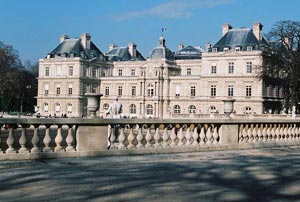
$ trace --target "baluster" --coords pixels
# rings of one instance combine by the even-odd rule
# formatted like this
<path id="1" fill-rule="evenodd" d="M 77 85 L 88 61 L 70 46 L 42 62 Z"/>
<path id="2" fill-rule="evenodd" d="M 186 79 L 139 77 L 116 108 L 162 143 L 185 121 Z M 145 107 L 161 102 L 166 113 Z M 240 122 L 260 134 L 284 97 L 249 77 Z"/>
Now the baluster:
<path id="1" fill-rule="evenodd" d="M 6 142 L 8 146 L 7 150 L 6 148 L 6 153 L 16 153 L 16 150 L 13 148 L 14 140 L 15 142 L 14 138 L 15 140 L 14 135 L 14 127 L 12 126 L 10 126 L 9 130 L 9 134 Z"/>
<path id="2" fill-rule="evenodd" d="M 280 132 L 281 125 L 279 124 L 277 128 L 276 129 L 275 134 L 276 132 L 276 137 L 277 137 L 276 141 L 282 141 L 282 138 Z"/>
<path id="3" fill-rule="evenodd" d="M 177 137 L 178 137 L 178 142 L 177 146 L 181 147 L 182 146 L 184 145 L 183 141 L 184 137 L 182 128 L 182 126 L 179 130 Z M 190 131 L 189 130 L 189 128 L 187 128 L 186 132 Z"/>
<path id="4" fill-rule="evenodd" d="M 267 128 L 266 130 L 267 126 L 267 125 L 263 127 L 262 133 L 263 137 L 263 141 L 266 142 L 267 140 L 267 136 L 268 138 L 267 133 Z"/>
<path id="5" fill-rule="evenodd" d="M 252 143 L 253 141 L 253 136 L 252 131 L 250 126 L 247 131 L 247 137 L 249 138 L 248 141 L 248 142 Z"/>
<path id="6" fill-rule="evenodd" d="M 33 148 L 31 150 L 32 153 L 40 152 L 40 150 L 38 146 L 40 139 L 39 141 L 38 132 L 39 125 L 33 125 L 34 127 L 34 131 L 33 136 L 31 142 L 33 146 Z"/>
<path id="7" fill-rule="evenodd" d="M 265 141 L 271 141 L 272 140 L 272 136 L 271 129 L 272 125 L 270 123 L 270 125 L 267 129 L 267 140 Z"/>
<path id="8" fill-rule="evenodd" d="M 296 125 L 295 123 L 295 130 L 294 135 L 296 139 L 298 139 L 299 129 Z"/>
<path id="9" fill-rule="evenodd" d="M 118 147 L 114 144 L 116 144 L 116 137 L 115 132 L 116 128 L 114 125 L 113 129 L 110 124 L 108 127 L 109 146 L 109 149 L 115 149 Z"/>
<path id="10" fill-rule="evenodd" d="M 68 134 L 66 138 L 67 148 L 66 146 L 66 151 L 70 152 L 71 151 L 75 151 L 74 144 L 73 146 L 74 140 L 72 133 L 72 125 L 68 125 Z"/>
<path id="11" fill-rule="evenodd" d="M 26 147 L 27 140 L 26 127 L 25 125 L 22 125 L 21 138 L 20 136 L 19 142 L 21 146 L 20 150 L 19 148 L 19 153 L 28 153 L 29 151 Z"/>
<path id="12" fill-rule="evenodd" d="M 241 124 L 239 128 L 239 132 L 238 137 L 239 139 L 239 143 L 243 143 L 244 142 L 243 135 L 243 124 Z"/>
<path id="13" fill-rule="evenodd" d="M 175 129 L 176 131 L 176 127 L 173 127 L 171 131 L 171 135 L 170 136 L 171 142 L 170 146 L 172 147 L 176 146 L 176 141 L 175 143 L 176 139 L 177 136 L 176 135 Z"/>
<path id="14" fill-rule="evenodd" d="M 126 149 L 124 142 L 126 138 L 124 132 L 124 128 L 122 128 L 120 129 L 119 142 L 118 149 Z"/>
<path id="15" fill-rule="evenodd" d="M 218 139 L 219 141 L 219 135 L 217 131 L 217 127 L 214 127 L 213 136 L 214 142 L 213 143 L 214 145 L 218 145 L 219 144 Z"/>
<path id="16" fill-rule="evenodd" d="M 210 126 L 207 130 L 206 134 L 207 140 L 207 145 L 211 145 L 212 143 L 211 138 L 212 140 L 213 135 L 212 137 L 211 128 Z"/>
<path id="17" fill-rule="evenodd" d="M 60 152 L 64 151 L 63 146 L 62 148 L 61 144 L 63 140 L 62 133 L 62 125 L 58 125 L 57 132 L 55 139 L 56 147 L 54 149 L 55 152 Z"/>
<path id="18" fill-rule="evenodd" d="M 151 148 L 152 147 L 151 142 L 152 137 L 151 133 L 150 128 L 148 128 L 146 134 L 145 138 L 146 142 L 145 148 Z"/>
<path id="19" fill-rule="evenodd" d="M 136 147 L 139 148 L 143 148 L 144 147 L 142 143 L 143 137 L 142 132 L 142 128 L 139 128 L 138 131 L 137 139 L 138 143 Z"/>
<path id="20" fill-rule="evenodd" d="M 280 128 L 280 134 L 281 138 L 283 141 L 286 140 L 286 137 L 284 133 L 284 124 L 282 124 Z"/>
<path id="21" fill-rule="evenodd" d="M 53 152 L 53 150 L 50 146 L 51 141 L 50 132 L 50 125 L 45 125 L 46 129 L 45 130 L 45 136 L 43 140 L 43 142 L 45 146 L 43 149 L 43 152 Z"/>
<path id="22" fill-rule="evenodd" d="M 163 141 L 163 147 L 169 147 L 168 141 L 169 137 L 167 131 L 167 126 L 164 130 L 163 137 L 162 135 Z"/>
<path id="23" fill-rule="evenodd" d="M 200 136 L 200 145 L 205 145 L 206 143 L 205 136 L 206 138 L 205 134 L 204 129 L 205 131 L 205 127 L 201 127 Z M 196 132 L 197 134 L 197 131 Z"/>
<path id="24" fill-rule="evenodd" d="M 155 134 L 154 137 L 155 142 L 154 147 L 156 148 L 160 148 L 161 146 L 160 142 L 159 144 L 160 139 L 159 128 L 156 128 Z"/>
<path id="25" fill-rule="evenodd" d="M 289 137 L 292 137 L 288 140 L 294 139 L 294 135 L 292 134 L 292 130 L 291 126 L 288 126 L 287 132 Z M 288 124 L 287 123 L 287 125 L 288 125 Z"/>
<path id="26" fill-rule="evenodd" d="M 284 128 L 284 132 L 283 130 L 284 136 L 285 136 L 287 140 L 291 140 L 292 137 L 291 137 L 288 132 L 287 123 L 285 127 Z"/>
<path id="27" fill-rule="evenodd" d="M 295 124 L 292 124 L 291 127 L 291 131 L 290 136 L 295 137 Z"/>
<path id="28" fill-rule="evenodd" d="M 275 141 L 276 141 L 276 124 L 274 124 L 271 130 L 272 140 Z"/>
<path id="29" fill-rule="evenodd" d="M 107 141 L 107 149 L 112 149 L 113 147 L 113 143 L 111 141 L 111 137 L 112 129 L 110 123 L 108 126 Z"/>
<path id="30" fill-rule="evenodd" d="M 195 127 L 193 132 L 192 137 L 191 136 L 188 142 L 187 143 L 189 144 L 185 144 L 188 146 L 193 145 L 194 146 L 198 146 L 198 140 L 199 136 L 197 131 L 198 129 L 199 128 Z M 193 140 L 191 144 L 191 138 Z"/>
<path id="31" fill-rule="evenodd" d="M 258 140 L 260 143 L 263 139 L 262 130 L 261 132 L 261 128 L 262 127 L 258 126 L 257 131 Z"/>
<path id="32" fill-rule="evenodd" d="M 252 142 L 257 142 L 258 141 L 257 132 L 257 126 L 255 126 L 254 128 L 253 126 L 252 134 L 253 138 Z"/>
<path id="33" fill-rule="evenodd" d="M 133 128 L 130 128 L 128 138 L 128 143 L 129 143 L 127 147 L 129 149 L 131 149 L 136 148 L 134 144 L 133 143 L 134 139 Z"/>
<path id="34" fill-rule="evenodd" d="M 186 141 L 184 146 L 188 146 L 188 147 L 192 145 L 191 142 L 192 137 L 195 138 L 193 137 L 197 135 L 192 134 L 194 135 L 191 135 L 191 132 L 189 130 L 189 128 L 188 128 L 185 134 L 185 137 Z M 195 130 L 196 129 L 197 131 L 197 128 L 193 129 Z M 192 142 L 195 143 L 195 141 Z"/>
<path id="35" fill-rule="evenodd" d="M 248 127 L 247 125 L 244 129 L 243 127 L 243 134 L 242 132 L 243 139 L 243 143 L 248 143 L 249 137 L 248 139 L 247 127 Z"/>

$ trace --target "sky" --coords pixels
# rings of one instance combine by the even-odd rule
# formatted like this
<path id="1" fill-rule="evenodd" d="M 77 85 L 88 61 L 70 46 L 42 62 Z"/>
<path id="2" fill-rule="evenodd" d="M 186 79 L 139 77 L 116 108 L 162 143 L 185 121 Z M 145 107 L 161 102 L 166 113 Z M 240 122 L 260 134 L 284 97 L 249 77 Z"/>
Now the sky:
<path id="1" fill-rule="evenodd" d="M 79 37 L 83 33 L 88 33 L 92 36 L 92 40 L 103 53 L 108 52 L 109 44 L 116 44 L 120 46 L 126 46 L 132 42 L 137 43 L 137 49 L 147 58 L 152 49 L 157 46 L 159 38 L 162 34 L 162 27 L 166 28 L 164 35 L 167 47 L 174 51 L 178 50 L 179 44 L 205 47 L 205 43 L 215 44 L 220 38 L 222 34 L 222 25 L 228 23 L 235 28 L 246 27 L 252 27 L 254 22 L 260 22 L 264 25 L 263 32 L 268 33 L 276 22 L 284 20 L 300 21 L 300 0 L 294 0 L 211 0 L 128 0 L 25 0 L 0 0 L 0 41 L 13 46 L 18 51 L 22 62 L 29 60 L 33 63 L 44 57 L 59 44 L 59 38 L 63 33 L 73 38 Z"/>

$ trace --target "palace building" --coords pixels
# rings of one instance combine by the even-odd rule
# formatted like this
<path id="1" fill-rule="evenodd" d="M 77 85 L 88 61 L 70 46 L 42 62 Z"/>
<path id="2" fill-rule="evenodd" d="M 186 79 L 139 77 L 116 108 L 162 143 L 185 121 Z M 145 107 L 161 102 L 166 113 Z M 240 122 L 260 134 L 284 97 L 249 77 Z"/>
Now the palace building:
<path id="1" fill-rule="evenodd" d="M 39 70 L 37 103 L 41 116 L 60 116 L 65 113 L 68 117 L 79 117 L 87 115 L 87 101 L 84 93 L 102 93 L 99 112 L 98 116 L 106 117 L 106 113 L 114 97 L 118 96 L 123 106 L 122 116 L 134 118 L 181 118 L 188 117 L 195 118 L 202 114 L 219 113 L 224 113 L 224 100 L 233 99 L 235 112 L 239 114 L 255 113 L 260 114 L 271 111 L 277 113 L 281 110 L 282 88 L 279 81 L 275 79 L 262 80 L 258 78 L 258 67 L 261 67 L 268 44 L 262 34 L 262 24 L 255 22 L 252 28 L 241 28 L 233 29 L 228 23 L 222 26 L 222 36 L 218 42 L 213 45 L 207 44 L 205 50 L 199 47 L 179 45 L 179 50 L 173 51 L 168 48 L 164 37 L 160 37 L 157 45 L 146 59 L 138 50 L 136 44 L 132 43 L 122 47 L 111 44 L 107 53 L 101 52 L 92 41 L 90 35 L 85 33 L 79 38 L 70 38 L 66 35 L 61 36 L 59 45 L 44 58 L 39 60 Z"/>

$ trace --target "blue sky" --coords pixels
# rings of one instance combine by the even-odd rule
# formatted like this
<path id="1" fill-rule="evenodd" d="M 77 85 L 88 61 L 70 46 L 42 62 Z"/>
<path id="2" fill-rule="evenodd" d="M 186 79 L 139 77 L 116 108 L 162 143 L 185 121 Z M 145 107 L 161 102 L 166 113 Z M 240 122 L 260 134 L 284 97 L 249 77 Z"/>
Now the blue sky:
<path id="1" fill-rule="evenodd" d="M 243 27 L 252 27 L 254 22 L 261 22 L 264 26 L 263 30 L 266 34 L 277 21 L 286 20 L 300 21 L 300 0 L 277 1 L 271 0 L 175 0 L 171 1 L 161 0 L 116 0 L 112 1 L 96 0 L 53 0 L 49 1 L 43 0 L 0 0 L 0 41 L 12 45 L 19 53 L 22 60 L 30 60 L 34 62 L 43 57 L 58 45 L 60 35 L 66 34 L 72 37 L 78 37 L 85 32 L 91 34 L 94 42 L 103 52 L 107 52 L 109 44 L 113 43 L 123 47 L 132 42 L 136 43 L 139 50 L 145 57 L 149 57 L 149 52 L 157 45 L 158 39 L 161 35 L 161 28 L 166 27 L 165 37 L 167 45 L 171 50 L 176 51 L 179 44 L 199 46 L 205 47 L 205 43 L 209 42 L 213 44 L 221 37 L 221 26 L 225 23 L 231 24 L 234 28 Z"/>

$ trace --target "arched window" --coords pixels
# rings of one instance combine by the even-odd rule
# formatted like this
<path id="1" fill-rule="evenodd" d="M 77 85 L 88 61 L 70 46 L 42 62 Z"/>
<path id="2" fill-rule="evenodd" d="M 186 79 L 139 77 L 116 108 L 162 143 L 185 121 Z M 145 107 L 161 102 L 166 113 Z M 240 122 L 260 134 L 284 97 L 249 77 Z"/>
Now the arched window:
<path id="1" fill-rule="evenodd" d="M 175 114 L 180 114 L 181 112 L 180 106 L 179 105 L 175 105 L 173 108 L 174 115 Z"/>
<path id="2" fill-rule="evenodd" d="M 188 109 L 190 114 L 193 114 L 197 112 L 195 111 L 197 111 L 195 106 L 194 105 L 190 105 Z"/>
<path id="3" fill-rule="evenodd" d="M 146 106 L 146 111 L 147 115 L 153 115 L 153 106 L 149 104 L 149 105 Z"/>
<path id="4" fill-rule="evenodd" d="M 214 106 L 210 106 L 209 111 L 209 113 L 216 113 L 217 111 L 216 107 Z"/>
<path id="5" fill-rule="evenodd" d="M 152 84 L 150 84 L 148 85 L 147 94 L 150 98 L 151 97 L 154 95 L 154 88 Z"/>
<path id="6" fill-rule="evenodd" d="M 109 104 L 107 103 L 106 103 L 104 105 L 103 103 L 103 108 L 106 112 L 109 108 Z"/>
<path id="7" fill-rule="evenodd" d="M 56 103 L 55 106 L 55 112 L 60 112 L 61 111 L 61 107 L 59 103 Z"/>
<path id="8" fill-rule="evenodd" d="M 48 103 L 44 103 L 44 112 L 48 112 L 49 111 L 49 107 Z"/>
<path id="9" fill-rule="evenodd" d="M 72 113 L 72 105 L 73 104 L 69 103 L 67 105 L 67 113 Z"/>
<path id="10" fill-rule="evenodd" d="M 247 105 L 244 109 L 244 114 L 251 114 L 252 112 L 252 108 L 248 106 Z"/>
<path id="11" fill-rule="evenodd" d="M 130 114 L 136 114 L 136 105 L 135 104 L 131 104 L 129 108 Z"/>

